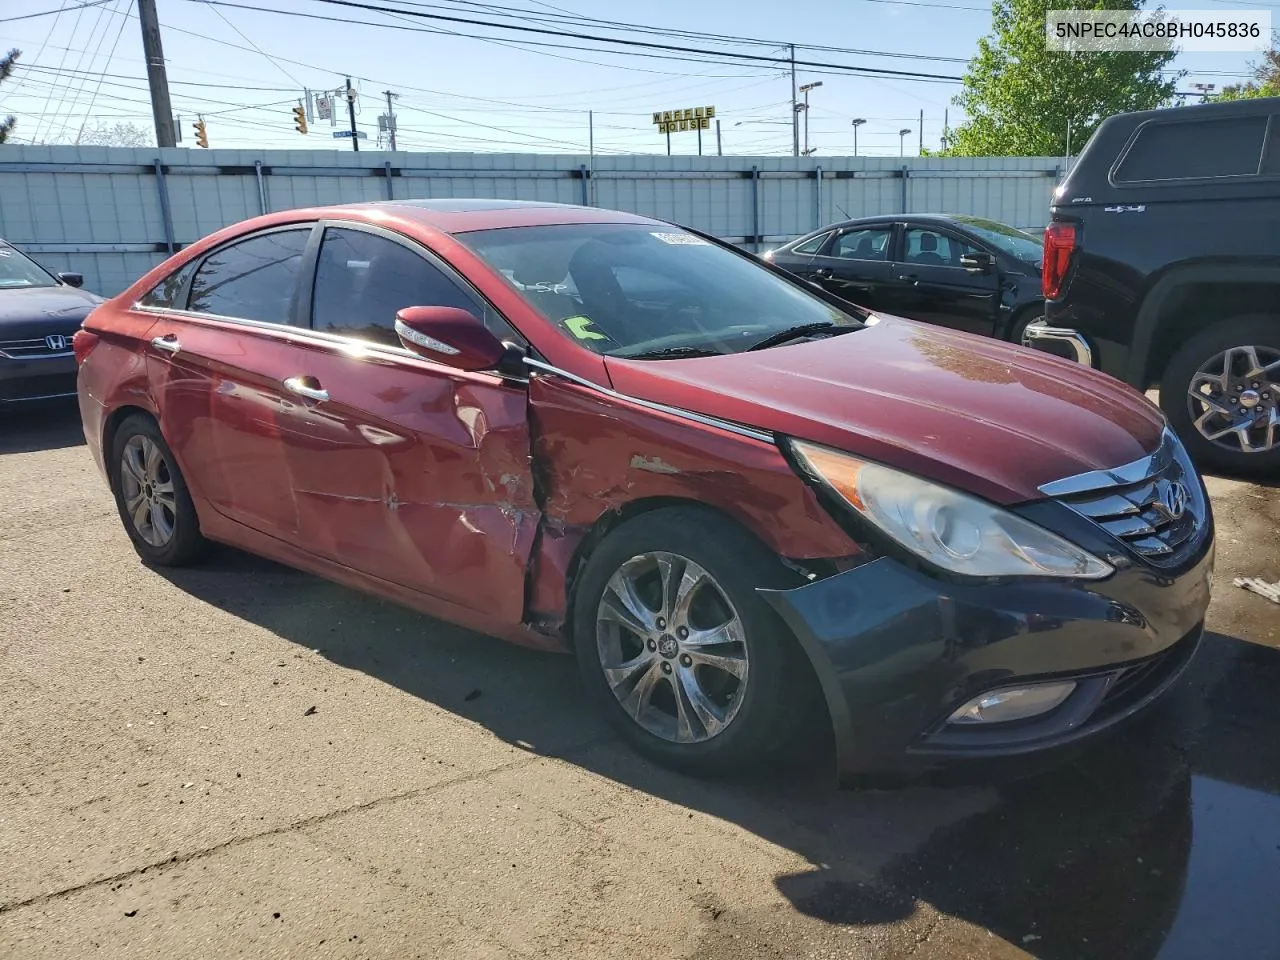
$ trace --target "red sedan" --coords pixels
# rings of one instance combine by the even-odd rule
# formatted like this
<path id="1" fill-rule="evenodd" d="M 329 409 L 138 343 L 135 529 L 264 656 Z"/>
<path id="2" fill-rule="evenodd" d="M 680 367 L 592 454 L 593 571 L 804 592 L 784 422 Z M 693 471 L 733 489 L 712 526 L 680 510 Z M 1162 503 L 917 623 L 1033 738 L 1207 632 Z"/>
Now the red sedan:
<path id="1" fill-rule="evenodd" d="M 79 399 L 88 444 L 114 493 L 124 527 L 145 563 L 194 563 L 210 540 L 232 545 L 514 642 L 576 653 L 588 692 L 638 750 L 695 773 L 735 770 L 785 748 L 811 706 L 826 706 L 841 773 L 931 767 L 961 758 L 1010 756 L 1074 742 L 1129 717 L 1169 688 L 1199 644 L 1213 559 L 1213 520 L 1204 486 L 1156 407 L 1117 380 L 1051 356 L 863 310 L 728 245 L 678 226 L 620 212 L 548 204 L 477 200 L 370 203 L 276 213 L 227 228 L 185 249 L 93 312 L 75 338 Z"/>

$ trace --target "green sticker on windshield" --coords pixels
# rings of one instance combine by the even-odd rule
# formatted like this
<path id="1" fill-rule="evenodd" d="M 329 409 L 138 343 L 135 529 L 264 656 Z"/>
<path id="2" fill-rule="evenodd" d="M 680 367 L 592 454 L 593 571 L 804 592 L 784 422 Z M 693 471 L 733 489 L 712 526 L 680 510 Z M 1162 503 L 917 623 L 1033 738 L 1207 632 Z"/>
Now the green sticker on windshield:
<path id="1" fill-rule="evenodd" d="M 561 321 L 562 325 L 576 338 L 580 340 L 609 340 L 607 336 L 594 330 L 589 329 L 594 322 L 587 316 L 572 316 Z"/>

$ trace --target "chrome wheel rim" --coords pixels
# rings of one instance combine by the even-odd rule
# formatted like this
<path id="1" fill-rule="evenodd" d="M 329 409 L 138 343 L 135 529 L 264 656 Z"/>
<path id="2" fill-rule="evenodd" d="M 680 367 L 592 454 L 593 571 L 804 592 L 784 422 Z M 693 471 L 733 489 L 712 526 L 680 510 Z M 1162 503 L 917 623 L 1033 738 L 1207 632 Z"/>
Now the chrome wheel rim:
<path id="1" fill-rule="evenodd" d="M 596 612 L 597 653 L 608 685 L 627 714 L 646 731 L 667 741 L 683 744 L 701 743 L 725 731 L 738 715 L 748 678 L 748 652 L 742 620 L 723 589 L 705 569 L 688 559 L 669 552 L 650 552 L 633 557 L 622 564 L 608 581 Z"/>
<path id="2" fill-rule="evenodd" d="M 1227 450 L 1251 454 L 1270 452 L 1280 443 L 1280 349 L 1251 345 L 1230 348 L 1211 357 L 1193 375 L 1188 390 L 1188 409 L 1196 429 L 1208 441 Z"/>
<path id="3" fill-rule="evenodd" d="M 173 539 L 176 525 L 176 501 L 172 474 L 159 446 L 150 438 L 143 435 L 135 435 L 128 440 L 124 447 L 121 459 L 121 490 L 127 514 L 135 531 L 148 544 L 154 547 L 163 547 Z"/>

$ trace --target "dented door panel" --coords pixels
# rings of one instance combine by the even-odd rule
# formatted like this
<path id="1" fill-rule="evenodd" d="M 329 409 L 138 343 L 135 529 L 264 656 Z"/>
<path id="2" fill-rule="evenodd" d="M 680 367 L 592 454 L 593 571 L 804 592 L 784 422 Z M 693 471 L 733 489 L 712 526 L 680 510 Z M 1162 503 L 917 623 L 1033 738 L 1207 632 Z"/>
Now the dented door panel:
<path id="1" fill-rule="evenodd" d="M 773 445 L 620 400 L 552 376 L 532 378 L 529 391 L 533 450 L 543 513 L 543 525 L 530 567 L 530 620 L 547 630 L 564 619 L 566 584 L 579 543 L 603 515 L 644 499 L 671 498 L 707 504 L 734 517 L 778 554 L 792 559 L 843 558 L 858 555 L 860 549 L 831 518 Z"/>
<path id="2" fill-rule="evenodd" d="M 315 341 L 298 351 L 298 375 L 310 376 L 328 392 L 329 400 L 301 402 L 286 456 L 303 543 L 309 551 L 376 577 L 493 615 L 500 622 L 516 624 L 522 620 L 525 571 L 539 517 L 530 473 L 527 397 L 522 384 L 510 385 L 489 374 L 471 374 L 383 350 Z"/>

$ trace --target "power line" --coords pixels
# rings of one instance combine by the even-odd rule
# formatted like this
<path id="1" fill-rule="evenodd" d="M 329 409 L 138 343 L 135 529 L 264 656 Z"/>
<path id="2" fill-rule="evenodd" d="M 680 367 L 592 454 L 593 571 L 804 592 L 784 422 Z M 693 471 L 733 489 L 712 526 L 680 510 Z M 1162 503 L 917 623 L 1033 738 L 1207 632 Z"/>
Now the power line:
<path id="1" fill-rule="evenodd" d="M 232 29 L 241 38 L 279 70 L 298 87 L 304 87 L 304 85 L 285 69 L 281 64 L 259 47 L 214 6 L 207 4 L 210 10 Z"/>
<path id="2" fill-rule="evenodd" d="M 126 17 L 121 17 L 116 35 L 103 67 L 104 71 L 109 68 L 114 57 L 125 27 L 128 21 Z M 86 115 L 81 124 L 79 136 L 83 134 L 89 113 L 91 112 L 95 105 L 105 77 L 105 73 L 98 76 L 98 81 L 95 87 L 86 111 Z M 122 0 L 123 5 L 126 10 L 131 7 L 133 0 Z"/>
<path id="3" fill-rule="evenodd" d="M 789 66 L 793 63 L 787 58 L 683 46 L 622 38 L 616 38 L 545 28 L 496 23 L 468 18 L 425 13 L 352 0 L 311 0 L 313 2 L 386 14 L 399 14 L 424 19 L 459 23 L 512 31 L 654 50 L 712 58 L 701 62 L 722 62 L 726 61 L 764 63 L 778 67 Z M 854 74 L 887 76 L 902 79 L 951 82 L 960 82 L 962 77 L 818 61 L 796 60 L 795 65 L 810 68 L 819 68 Z M 220 0 L 188 0 L 212 5 L 349 24 L 355 23 L 391 29 L 391 25 L 337 18 L 305 13 L 252 6 Z M 688 59 L 669 55 L 668 59 Z M 610 52 L 597 49 L 593 52 Z"/>
<path id="4" fill-rule="evenodd" d="M 48 10 L 14 17 L 0 18 L 0 23 L 14 22 L 52 15 L 56 16 L 71 10 L 79 11 L 88 8 L 101 6 L 113 2 L 113 0 L 91 0 L 68 9 L 65 5 L 55 10 Z"/>

